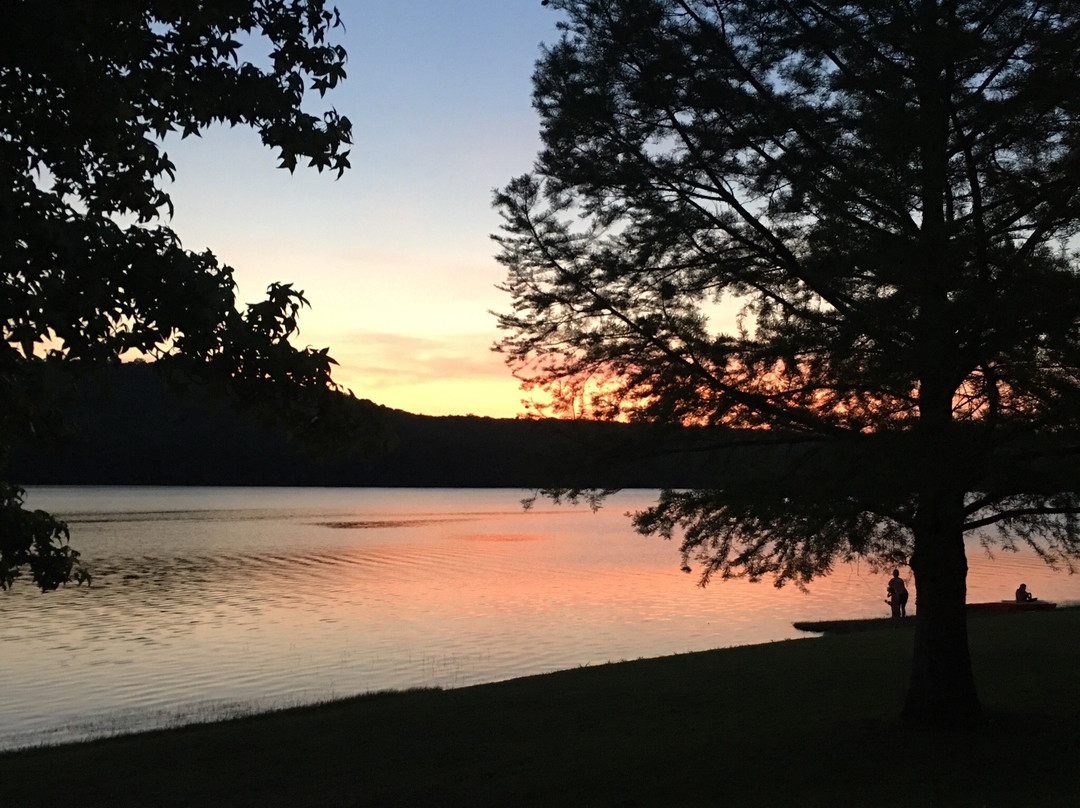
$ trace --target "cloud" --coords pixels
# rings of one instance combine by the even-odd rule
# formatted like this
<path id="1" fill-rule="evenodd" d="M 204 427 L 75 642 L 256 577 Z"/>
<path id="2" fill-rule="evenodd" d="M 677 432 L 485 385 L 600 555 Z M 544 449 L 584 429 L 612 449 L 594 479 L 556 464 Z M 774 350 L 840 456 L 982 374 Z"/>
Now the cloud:
<path id="1" fill-rule="evenodd" d="M 455 381 L 496 376 L 510 376 L 500 357 L 490 351 L 491 333 L 454 334 L 438 338 L 379 332 L 352 332 L 337 338 L 331 352 L 344 369 L 347 365 L 350 374 L 399 384 L 426 383 L 442 379 Z"/>
<path id="2" fill-rule="evenodd" d="M 334 375 L 336 379 L 362 397 L 369 398 L 381 404 L 417 413 L 440 415 L 469 413 L 499 417 L 513 417 L 523 412 L 518 384 L 504 364 L 500 356 L 490 351 L 491 332 L 458 333 L 438 338 L 374 331 L 354 331 L 336 338 L 331 353 L 340 365 Z"/>

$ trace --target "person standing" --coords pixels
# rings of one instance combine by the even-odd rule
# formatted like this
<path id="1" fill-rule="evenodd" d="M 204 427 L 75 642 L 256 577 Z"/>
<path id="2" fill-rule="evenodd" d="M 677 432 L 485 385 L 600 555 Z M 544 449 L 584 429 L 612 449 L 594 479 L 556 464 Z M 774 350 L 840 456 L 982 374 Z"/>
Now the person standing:
<path id="1" fill-rule="evenodd" d="M 890 605 L 892 610 L 892 617 L 895 619 L 900 619 L 906 616 L 906 606 L 909 595 L 905 584 L 899 573 L 899 569 L 894 569 L 892 577 L 888 582 L 887 591 L 888 594 L 887 601 Z"/>

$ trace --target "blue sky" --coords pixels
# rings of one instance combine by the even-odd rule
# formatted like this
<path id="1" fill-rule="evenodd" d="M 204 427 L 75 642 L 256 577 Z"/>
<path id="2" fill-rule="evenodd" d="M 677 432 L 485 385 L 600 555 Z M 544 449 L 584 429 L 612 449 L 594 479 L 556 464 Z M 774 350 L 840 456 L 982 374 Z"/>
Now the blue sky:
<path id="1" fill-rule="evenodd" d="M 328 346 L 341 366 L 336 376 L 361 397 L 418 413 L 511 416 L 520 411 L 518 386 L 490 345 L 499 336 L 489 309 L 507 309 L 510 300 L 494 286 L 505 278 L 490 237 L 500 222 L 490 203 L 493 190 L 530 168 L 539 145 L 537 117 L 531 107 L 531 74 L 542 43 L 555 41 L 557 14 L 534 0 L 473 0 L 459 3 L 347 0 L 337 3 L 347 30 L 335 34 L 349 52 L 348 79 L 326 99 L 354 123 L 353 169 L 340 179 L 299 169 L 294 176 L 277 169 L 274 155 L 248 130 L 213 129 L 199 138 L 167 140 L 167 150 L 177 167 L 172 225 L 188 249 L 209 249 L 236 270 L 241 301 L 256 301 L 271 281 L 290 281 L 305 291 L 313 306 L 301 318 L 300 344 Z"/>

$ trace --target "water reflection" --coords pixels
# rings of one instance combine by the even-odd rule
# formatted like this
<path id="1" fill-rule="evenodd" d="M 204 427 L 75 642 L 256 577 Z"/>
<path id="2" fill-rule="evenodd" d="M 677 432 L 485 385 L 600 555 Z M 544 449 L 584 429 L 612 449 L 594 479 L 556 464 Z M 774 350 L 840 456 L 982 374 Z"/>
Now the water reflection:
<path id="1" fill-rule="evenodd" d="M 30 504 L 63 513 L 95 575 L 93 588 L 69 588 L 43 597 L 24 585 L 0 597 L 0 748 L 157 726 L 392 687 L 459 686 L 585 664 L 796 637 L 791 621 L 884 615 L 885 578 L 857 565 L 844 566 L 806 593 L 737 581 L 696 588 L 695 578 L 679 572 L 676 546 L 632 533 L 624 512 L 650 503 L 650 492 L 625 492 L 603 510 L 544 507 L 522 512 L 517 491 L 435 491 L 300 489 L 39 489 L 30 492 Z M 1053 574 L 1030 554 L 1000 553 L 991 564 L 978 546 L 972 548 L 969 588 L 973 601 L 1007 598 L 1021 580 L 1043 599 L 1080 600 L 1080 577 Z"/>

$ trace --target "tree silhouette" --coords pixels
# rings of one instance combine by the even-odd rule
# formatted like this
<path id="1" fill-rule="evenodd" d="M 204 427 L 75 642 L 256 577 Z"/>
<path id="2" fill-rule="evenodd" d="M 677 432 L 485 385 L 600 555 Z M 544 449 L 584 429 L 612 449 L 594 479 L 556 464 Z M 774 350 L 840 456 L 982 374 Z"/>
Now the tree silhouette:
<path id="1" fill-rule="evenodd" d="M 887 567 L 910 560 L 917 587 L 916 649 L 904 716 L 913 723 L 954 726 L 976 723 L 981 713 L 967 653 L 964 532 L 995 527 L 992 537 L 1010 549 L 1023 542 L 1069 569 L 1080 552 L 1075 458 L 1080 396 L 1080 279 L 1070 240 L 1080 226 L 1080 11 L 1076 4 L 978 0 L 810 0 L 550 0 L 563 15 L 561 40 L 545 49 L 533 79 L 544 144 L 533 173 L 515 179 L 495 197 L 505 221 L 499 243 L 514 309 L 500 317 L 501 349 L 525 384 L 547 390 L 557 408 L 582 408 L 588 416 L 769 429 L 784 459 L 773 475 L 718 480 L 712 490 L 663 493 L 656 506 L 635 518 L 642 532 L 681 536 L 684 562 L 702 565 L 702 578 L 744 576 L 803 584 L 856 556 Z M 722 304 L 735 302 L 741 312 L 734 326 L 717 321 Z"/>
<path id="2" fill-rule="evenodd" d="M 372 408 L 343 393 L 332 380 L 328 351 L 291 346 L 304 296 L 289 284 L 271 285 L 266 300 L 238 311 L 232 270 L 210 253 L 185 250 L 176 234 L 159 220 L 173 208 L 163 184 L 175 170 L 161 144 L 171 132 L 187 138 L 217 123 L 251 126 L 290 172 L 303 160 L 316 169 L 342 173 L 347 167 L 352 124 L 331 108 L 316 116 L 304 110 L 305 96 L 321 96 L 345 77 L 345 50 L 328 38 L 341 23 L 337 11 L 320 0 L 241 0 L 204 4 L 151 0 L 139 3 L 48 0 L 0 2 L 0 241 L 0 327 L 0 456 L 18 437 L 58 428 L 50 401 L 67 376 L 55 371 L 118 361 L 123 354 L 166 359 L 173 372 L 217 386 L 240 404 L 281 418 L 300 433 L 313 433 L 328 422 L 361 438 Z M 0 490 L 0 586 L 5 588 L 26 568 L 43 590 L 87 575 L 67 541 L 67 527 L 46 514 L 24 512 L 20 488 L 6 483 Z"/>

